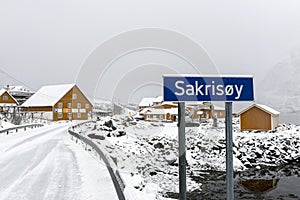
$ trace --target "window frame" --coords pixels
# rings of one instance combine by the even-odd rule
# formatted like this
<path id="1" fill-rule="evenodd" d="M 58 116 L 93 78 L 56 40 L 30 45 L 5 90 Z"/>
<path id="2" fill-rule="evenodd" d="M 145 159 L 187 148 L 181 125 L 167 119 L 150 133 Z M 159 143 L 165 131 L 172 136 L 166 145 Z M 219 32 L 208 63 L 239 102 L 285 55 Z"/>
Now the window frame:
<path id="1" fill-rule="evenodd" d="M 63 117 L 63 113 L 60 112 L 58 113 L 57 114 L 58 119 L 62 119 Z"/>
<path id="2" fill-rule="evenodd" d="M 8 97 L 9 96 L 5 95 L 3 96 L 2 97 L 3 102 L 4 101 L 8 101 Z"/>

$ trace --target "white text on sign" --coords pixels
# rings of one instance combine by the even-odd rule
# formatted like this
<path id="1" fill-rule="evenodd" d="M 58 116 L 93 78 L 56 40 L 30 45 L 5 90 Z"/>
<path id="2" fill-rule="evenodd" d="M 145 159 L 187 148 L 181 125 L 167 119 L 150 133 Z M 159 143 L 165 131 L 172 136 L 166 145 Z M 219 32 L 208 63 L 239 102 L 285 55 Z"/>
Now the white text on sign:
<path id="1" fill-rule="evenodd" d="M 216 96 L 214 95 L 220 96 L 227 95 L 225 96 L 230 96 L 234 94 L 236 94 L 235 99 L 239 99 L 241 95 L 243 89 L 243 85 L 228 85 L 224 86 L 223 84 L 217 84 L 213 81 L 209 84 L 199 84 L 198 81 L 195 81 L 195 85 L 187 84 L 186 85 L 184 81 L 175 81 L 175 87 L 179 90 L 174 93 L 178 96 L 187 95 L 187 96 L 202 95 L 211 95 Z"/>

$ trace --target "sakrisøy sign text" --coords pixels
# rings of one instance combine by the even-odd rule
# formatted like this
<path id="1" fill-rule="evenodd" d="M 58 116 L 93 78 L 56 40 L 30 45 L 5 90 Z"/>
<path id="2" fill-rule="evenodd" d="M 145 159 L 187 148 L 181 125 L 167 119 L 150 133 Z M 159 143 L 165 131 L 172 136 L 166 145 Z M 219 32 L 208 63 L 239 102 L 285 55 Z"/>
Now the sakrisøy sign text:
<path id="1" fill-rule="evenodd" d="M 184 75 L 164 75 L 163 80 L 163 85 L 164 101 L 254 101 L 253 86 L 253 76 L 206 76 Z"/>

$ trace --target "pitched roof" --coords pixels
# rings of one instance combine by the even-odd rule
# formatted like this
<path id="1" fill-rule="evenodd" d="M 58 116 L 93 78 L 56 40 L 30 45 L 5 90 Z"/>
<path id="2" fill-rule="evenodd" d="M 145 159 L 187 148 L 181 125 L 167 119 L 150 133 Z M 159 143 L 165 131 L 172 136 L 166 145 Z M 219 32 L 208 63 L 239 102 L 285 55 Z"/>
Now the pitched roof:
<path id="1" fill-rule="evenodd" d="M 17 104 L 11 103 L 0 104 L 2 105 L 0 106 L 7 105 L 14 105 L 18 104 L 18 101 L 8 92 L 7 91 L 8 90 L 6 90 L 2 88 L 1 90 L 0 88 L 0 96 L 4 94 L 6 91 L 8 94 L 16 103 Z"/>
<path id="2" fill-rule="evenodd" d="M 139 104 L 139 108 L 140 107 L 152 106 L 155 99 L 156 98 L 143 98 Z"/>
<path id="3" fill-rule="evenodd" d="M 23 85 L 19 85 L 15 86 L 9 86 L 8 91 L 11 93 L 19 93 L 17 92 L 24 93 L 33 93 L 35 92 L 31 90 L 27 87 Z"/>
<path id="4" fill-rule="evenodd" d="M 253 104 L 253 105 L 245 109 L 239 113 L 238 114 L 240 115 L 245 112 L 249 110 L 254 107 L 256 107 L 272 115 L 279 115 L 280 113 L 280 112 L 273 109 L 265 105 L 259 104 Z"/>
<path id="5" fill-rule="evenodd" d="M 224 108 L 219 106 L 215 106 L 214 104 L 214 110 L 220 110 L 218 111 L 222 110 L 221 111 L 226 109 Z"/>
<path id="6" fill-rule="evenodd" d="M 0 88 L 0 96 L 3 95 L 6 91 L 6 90 L 2 88 L 1 90 Z"/>
<path id="7" fill-rule="evenodd" d="M 153 102 L 158 103 L 164 102 L 163 101 L 163 97 L 161 96 L 157 96 L 154 100 Z"/>
<path id="8" fill-rule="evenodd" d="M 21 105 L 24 107 L 38 107 L 49 106 L 53 106 L 68 92 L 76 85 L 74 84 L 64 84 L 60 85 L 54 85 L 44 86 L 41 88 L 32 96 L 26 101 Z"/>

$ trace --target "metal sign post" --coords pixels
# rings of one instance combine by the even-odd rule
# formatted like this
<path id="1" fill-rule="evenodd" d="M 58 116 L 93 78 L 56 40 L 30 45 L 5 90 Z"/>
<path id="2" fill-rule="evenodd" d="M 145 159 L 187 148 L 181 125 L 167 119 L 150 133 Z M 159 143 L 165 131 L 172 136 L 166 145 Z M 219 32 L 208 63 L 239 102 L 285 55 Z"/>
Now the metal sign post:
<path id="1" fill-rule="evenodd" d="M 226 182 L 227 196 L 227 200 L 233 200 L 234 198 L 234 190 L 233 185 L 234 187 L 233 180 L 233 161 L 232 138 L 232 102 L 225 102 L 225 110 L 226 114 L 225 118 L 226 130 L 225 129 L 226 135 Z"/>
<path id="2" fill-rule="evenodd" d="M 186 200 L 186 158 L 185 131 L 185 103 L 183 102 L 179 102 L 178 105 L 178 127 L 179 151 L 179 200 Z"/>
<path id="3" fill-rule="evenodd" d="M 253 76 L 211 76 L 180 75 L 163 75 L 163 97 L 164 101 L 179 102 L 178 113 L 179 118 L 178 121 L 179 145 L 179 200 L 186 200 L 186 169 L 185 134 L 185 101 L 225 101 L 226 123 L 226 176 L 227 198 L 229 200 L 234 200 L 233 179 L 233 161 L 232 138 L 232 101 L 254 101 L 253 82 Z"/>

